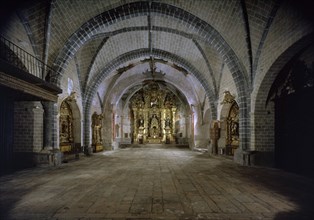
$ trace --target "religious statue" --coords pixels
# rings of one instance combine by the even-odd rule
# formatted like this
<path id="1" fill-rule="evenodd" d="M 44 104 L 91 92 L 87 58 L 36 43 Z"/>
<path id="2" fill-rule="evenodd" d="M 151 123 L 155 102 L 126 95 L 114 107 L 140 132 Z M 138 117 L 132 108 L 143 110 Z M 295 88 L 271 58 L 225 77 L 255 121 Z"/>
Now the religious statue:
<path id="1" fill-rule="evenodd" d="M 102 140 L 102 134 L 101 130 L 102 126 L 102 118 L 104 118 L 100 115 L 97 115 L 96 111 L 92 116 L 92 144 L 96 145 L 97 144 L 101 144 Z"/>
<path id="2" fill-rule="evenodd" d="M 144 107 L 143 95 L 141 93 L 137 93 L 134 97 L 132 101 L 131 102 L 133 107 L 142 108 Z"/>
<path id="3" fill-rule="evenodd" d="M 165 127 L 170 127 L 171 124 L 170 119 L 168 116 L 165 121 Z"/>
<path id="4" fill-rule="evenodd" d="M 151 107 L 157 106 L 157 98 L 155 97 L 154 96 L 151 100 Z"/>
<path id="5" fill-rule="evenodd" d="M 227 128 L 226 145 L 226 154 L 231 155 L 233 155 L 236 148 L 238 148 L 239 144 L 239 108 L 236 102 L 234 100 L 233 103 L 231 107 L 230 106 L 229 114 L 226 120 L 227 124 Z"/>
<path id="6" fill-rule="evenodd" d="M 157 133 L 159 133 L 156 127 L 153 127 L 151 130 L 151 136 L 155 138 L 159 136 L 159 134 Z"/>
<path id="7" fill-rule="evenodd" d="M 152 117 L 150 125 L 150 131 L 151 137 L 155 137 L 153 138 L 159 137 L 159 130 L 158 132 L 159 126 L 158 119 L 156 115 L 154 114 Z"/>
<path id="8" fill-rule="evenodd" d="M 66 122 L 67 121 L 62 121 L 62 124 L 61 129 L 62 127 L 61 132 L 62 134 L 66 134 L 68 131 L 68 126 Z"/>
<path id="9" fill-rule="evenodd" d="M 231 128 L 231 134 L 234 135 L 239 135 L 238 128 L 238 123 L 234 121 L 232 121 Z"/>
<path id="10" fill-rule="evenodd" d="M 142 115 L 141 115 L 138 122 L 138 127 L 144 127 L 144 120 Z"/>
<path id="11" fill-rule="evenodd" d="M 68 135 L 69 137 L 68 132 L 68 124 L 66 120 L 63 120 L 61 124 L 60 135 L 60 142 L 62 143 L 69 142 Z"/>
<path id="12" fill-rule="evenodd" d="M 168 93 L 165 98 L 164 105 L 165 108 L 170 108 L 175 105 L 175 96 L 172 94 Z"/>
<path id="13" fill-rule="evenodd" d="M 59 123 L 60 123 L 59 127 L 60 143 L 69 143 L 73 142 L 73 125 L 72 120 L 73 122 L 72 112 L 70 106 L 67 101 L 63 101 L 61 105 L 60 112 L 60 119 Z"/>

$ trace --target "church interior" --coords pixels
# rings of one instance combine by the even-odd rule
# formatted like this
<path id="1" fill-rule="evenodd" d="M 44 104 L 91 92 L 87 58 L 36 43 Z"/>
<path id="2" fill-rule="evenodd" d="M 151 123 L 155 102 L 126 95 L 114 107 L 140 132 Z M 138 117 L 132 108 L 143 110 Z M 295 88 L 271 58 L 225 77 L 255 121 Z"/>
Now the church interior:
<path id="1" fill-rule="evenodd" d="M 311 1 L 275 0 L 91 0 L 28 0 L 21 2 L 13 0 L 1 2 L 0 19 L 0 189 L 4 194 L 0 200 L 0 219 L 77 219 L 81 218 L 110 219 L 156 219 L 160 216 L 165 219 L 314 219 L 314 214 L 309 205 L 314 199 L 314 139 L 314 19 Z M 83 191 L 89 188 L 99 203 L 87 196 L 73 209 L 68 205 L 59 206 L 65 201 L 73 202 L 76 188 Z M 41 191 L 29 195 L 29 202 L 17 199 L 44 183 L 44 179 L 47 192 Z M 153 190 L 153 195 L 142 194 L 142 201 L 137 203 L 136 192 L 148 188 Z M 162 196 L 155 204 L 154 191 L 159 186 Z M 132 196 L 121 197 L 134 189 L 129 185 L 140 185 Z M 24 191 L 20 187 L 25 183 L 35 185 Z M 108 193 L 112 193 L 108 200 L 97 195 Z M 113 205 L 106 209 L 102 204 L 109 200 Z M 295 198 L 297 206 L 285 201 Z M 267 184 L 259 194 L 258 185 Z M 58 203 L 50 203 L 52 198 L 57 198 Z M 291 215 L 278 215 L 279 211 Z M 285 189 L 280 187 L 289 181 Z M 129 204 L 124 199 L 131 197 Z"/>

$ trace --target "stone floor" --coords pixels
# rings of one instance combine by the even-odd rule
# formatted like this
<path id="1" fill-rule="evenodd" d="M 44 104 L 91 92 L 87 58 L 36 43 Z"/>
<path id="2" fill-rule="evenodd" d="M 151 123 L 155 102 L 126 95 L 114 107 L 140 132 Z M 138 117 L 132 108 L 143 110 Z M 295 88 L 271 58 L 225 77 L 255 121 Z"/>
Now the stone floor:
<path id="1" fill-rule="evenodd" d="M 0 219 L 165 219 L 286 219 L 314 219 L 314 181 L 306 178 L 273 169 L 241 166 L 233 163 L 230 159 L 219 157 L 210 157 L 204 153 L 181 148 L 167 148 L 160 146 L 144 147 L 137 148 L 128 148 L 110 152 L 98 153 L 88 157 L 82 156 L 79 160 L 66 163 L 59 167 L 47 168 L 37 168 L 20 171 L 13 174 L 0 177 Z"/>

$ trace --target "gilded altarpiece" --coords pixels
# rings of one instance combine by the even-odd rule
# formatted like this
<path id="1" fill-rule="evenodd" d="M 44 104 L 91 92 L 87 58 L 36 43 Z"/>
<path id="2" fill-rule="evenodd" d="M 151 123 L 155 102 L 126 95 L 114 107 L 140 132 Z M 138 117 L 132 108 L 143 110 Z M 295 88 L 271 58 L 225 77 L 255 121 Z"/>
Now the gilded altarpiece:
<path id="1" fill-rule="evenodd" d="M 63 101 L 61 104 L 60 112 L 59 125 L 59 129 L 60 147 L 60 151 L 63 152 L 70 152 L 71 150 L 72 145 L 74 144 L 73 131 L 73 116 L 71 108 L 67 101 Z"/>
<path id="2" fill-rule="evenodd" d="M 103 116 L 101 115 L 99 115 L 95 112 L 92 116 L 92 143 L 93 151 L 96 152 L 103 151 L 102 136 L 102 122 Z"/>
<path id="3" fill-rule="evenodd" d="M 141 144 L 152 144 L 165 143 L 167 144 L 174 143 L 175 139 L 175 119 L 177 108 L 176 104 L 177 102 L 177 97 L 170 91 L 164 88 L 163 89 L 156 83 L 151 83 L 144 87 L 133 95 L 133 96 L 130 100 L 130 107 L 132 115 L 133 133 L 133 142 Z"/>
<path id="4" fill-rule="evenodd" d="M 226 120 L 226 148 L 226 154 L 229 155 L 234 155 L 234 151 L 239 147 L 239 108 L 235 100 L 235 96 L 234 96 L 228 91 L 224 91 L 224 97 L 222 102 L 220 103 L 223 105 L 230 106 L 229 109 Z"/>
<path id="5" fill-rule="evenodd" d="M 231 147 L 231 155 L 235 154 L 234 153 L 234 150 L 238 148 L 239 144 L 239 108 L 236 102 L 234 101 L 231 106 L 227 120 L 227 137 L 226 144 Z"/>

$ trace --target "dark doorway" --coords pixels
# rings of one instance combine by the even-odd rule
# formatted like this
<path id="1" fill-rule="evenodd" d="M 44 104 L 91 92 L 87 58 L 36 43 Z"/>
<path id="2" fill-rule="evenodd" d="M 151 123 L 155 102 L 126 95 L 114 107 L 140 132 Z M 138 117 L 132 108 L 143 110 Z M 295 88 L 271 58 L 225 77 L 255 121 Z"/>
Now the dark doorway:
<path id="1" fill-rule="evenodd" d="M 278 76 L 273 86 L 275 106 L 275 163 L 276 167 L 292 172 L 307 176 L 314 177 L 314 100 L 314 71 L 314 62 L 306 62 L 303 60 L 298 58 L 293 60 L 286 65 Z"/>
<path id="2" fill-rule="evenodd" d="M 275 154 L 275 161 L 278 168 L 308 176 L 314 177 L 314 134 L 314 97 L 313 88 L 289 95 L 276 100 L 275 103 L 276 114 L 275 127 L 275 137 L 276 141 Z"/>
<path id="3" fill-rule="evenodd" d="M 11 97 L 9 97 L 5 94 L 10 94 L 8 89 L 6 89 L 2 87 L 0 87 L 0 103 L 1 101 L 0 108 L 0 175 L 3 174 L 11 172 L 13 168 L 13 131 L 14 109 L 14 103 Z"/>

